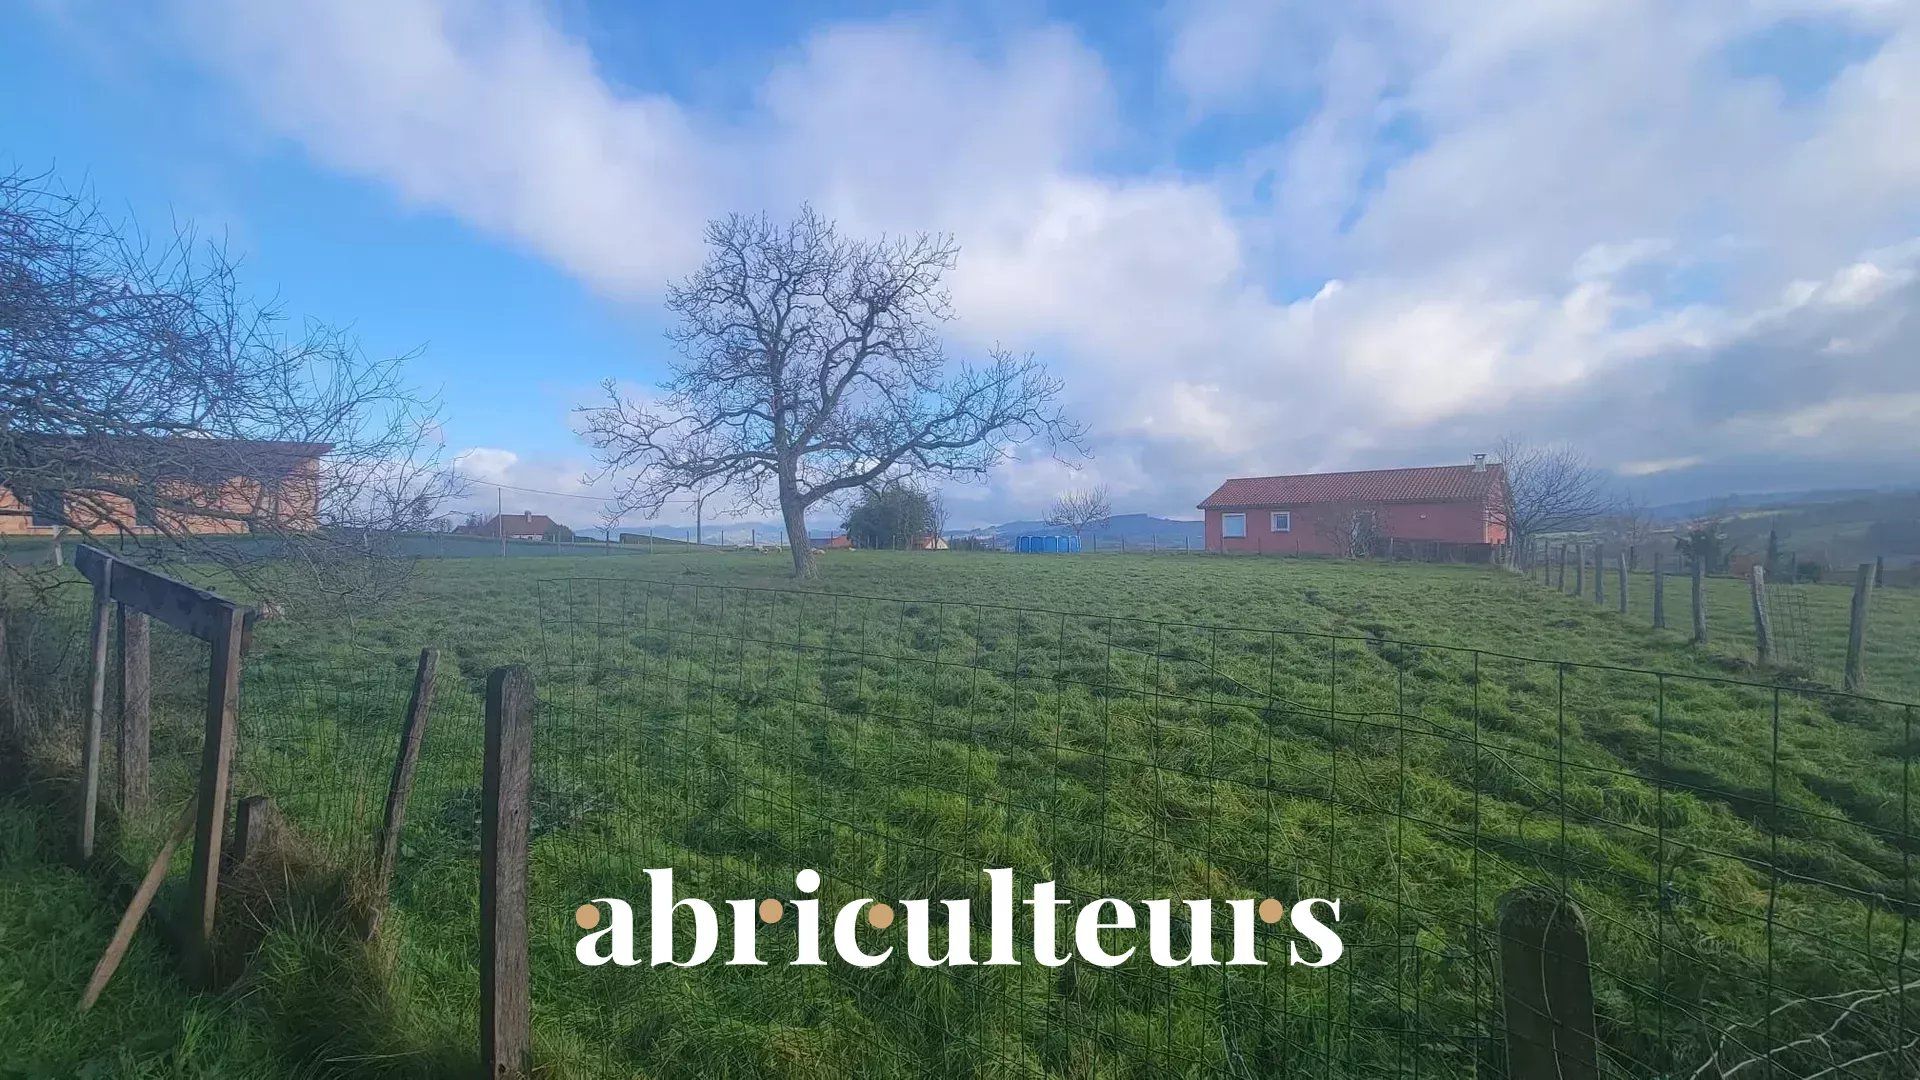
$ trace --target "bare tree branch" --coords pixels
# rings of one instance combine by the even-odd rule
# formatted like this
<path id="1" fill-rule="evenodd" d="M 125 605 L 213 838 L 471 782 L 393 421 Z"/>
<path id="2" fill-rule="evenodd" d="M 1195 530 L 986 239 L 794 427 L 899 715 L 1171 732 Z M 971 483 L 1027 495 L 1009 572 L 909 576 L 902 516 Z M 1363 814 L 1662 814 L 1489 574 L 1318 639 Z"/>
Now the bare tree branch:
<path id="1" fill-rule="evenodd" d="M 1071 528 L 1074 534 L 1086 544 L 1087 534 L 1105 526 L 1110 521 L 1112 514 L 1108 487 L 1103 484 L 1091 488 L 1070 490 L 1057 498 L 1052 505 L 1046 520 L 1048 525 Z"/>
<path id="2" fill-rule="evenodd" d="M 0 175 L 0 479 L 8 509 L 94 541 L 109 539 L 142 549 L 151 560 L 217 562 L 265 594 L 314 585 L 334 596 L 363 584 L 376 534 L 425 527 L 459 481 L 437 461 L 437 404 L 414 393 L 401 379 L 406 357 L 369 360 L 346 331 L 312 322 L 292 326 L 277 305 L 256 303 L 242 291 L 236 264 L 219 244 L 200 242 L 188 227 L 157 243 L 126 223 L 106 217 L 90 195 L 63 190 L 48 175 Z M 233 543 L 233 534 L 268 537 L 268 543 Z M 343 557 L 358 565 L 343 575 Z"/>
<path id="3" fill-rule="evenodd" d="M 1494 524 L 1503 527 L 1513 548 L 1524 549 L 1531 540 L 1548 534 L 1585 531 L 1614 506 L 1604 473 L 1590 465 L 1582 453 L 1565 444 L 1541 445 L 1510 437 L 1499 440 L 1496 450 L 1505 474 L 1504 497 L 1496 503 L 1490 515 Z"/>
<path id="4" fill-rule="evenodd" d="M 870 242 L 841 238 L 833 223 L 805 207 L 793 222 L 778 226 L 765 217 L 730 216 L 707 226 L 708 260 L 694 276 L 669 290 L 667 306 L 679 319 L 670 336 L 681 355 L 656 399 L 636 399 L 608 381 L 603 404 L 580 409 L 605 474 L 621 478 L 616 504 L 652 515 L 681 492 L 729 490 L 742 508 L 780 509 L 797 575 L 808 573 L 806 511 L 816 503 L 902 477 L 977 479 L 1008 459 L 1014 446 L 1033 440 L 1078 449 L 1084 429 L 1066 419 L 1056 403 L 1062 387 L 1031 357 L 994 350 L 984 364 L 949 364 L 936 328 L 952 316 L 942 278 L 955 264 L 958 249 L 950 237 L 928 234 Z"/>

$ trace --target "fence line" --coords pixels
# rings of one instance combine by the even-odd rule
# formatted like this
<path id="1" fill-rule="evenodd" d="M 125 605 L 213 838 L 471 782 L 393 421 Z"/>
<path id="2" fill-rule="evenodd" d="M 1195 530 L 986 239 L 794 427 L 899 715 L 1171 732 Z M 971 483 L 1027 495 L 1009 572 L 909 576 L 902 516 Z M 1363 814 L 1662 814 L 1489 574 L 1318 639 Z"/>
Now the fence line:
<path id="1" fill-rule="evenodd" d="M 629 797 L 571 814 L 533 854 L 534 901 L 570 911 L 584 877 L 620 896 L 642 892 L 635 867 L 674 865 L 698 896 L 765 896 L 800 866 L 820 869 L 828 895 L 983 897 L 979 870 L 1011 863 L 1022 880 L 1052 878 L 1074 897 L 1338 895 L 1365 912 L 1334 969 L 1104 971 L 1069 989 L 1030 970 L 989 974 L 966 968 L 883 976 L 831 970 L 810 999 L 888 1011 L 890 1035 L 863 1049 L 881 1057 L 948 1040 L 1013 1072 L 1056 1072 L 1047 1055 L 1063 1031 L 1073 1060 L 1118 1075 L 1399 1073 L 1417 1059 L 1429 1073 L 1501 1072 L 1492 903 L 1515 886 L 1542 886 L 1578 900 L 1594 925 L 1594 974 L 1609 1068 L 1631 1075 L 1665 1075 L 1743 1050 L 1770 1057 L 1777 1077 L 1814 1071 L 1802 1036 L 1830 1022 L 1889 1077 L 1908 1067 L 1907 991 L 1876 996 L 1864 1016 L 1825 1000 L 1858 1001 L 1911 963 L 1912 874 L 1905 765 L 1867 766 L 1902 807 L 1897 818 L 1832 791 L 1824 757 L 1799 743 L 1802 728 L 1852 726 L 1861 751 L 1911 725 L 1911 707 L 1818 690 L 1546 661 L 1379 638 L 1202 626 L 1015 608 L 674 583 L 567 580 L 544 585 L 535 789 L 587 773 Z M 537 969 L 535 1000 L 591 1016 L 610 1047 L 626 1045 L 638 984 L 613 969 Z M 890 994 L 964 1005 L 930 1012 L 887 1010 Z M 1283 956 L 1283 940 L 1262 938 L 1263 956 Z M 752 992 L 713 975 L 714 993 Z M 1809 917 L 1816 898 L 1846 913 Z M 609 1072 L 636 1065 L 610 1050 Z"/>
<path id="2" fill-rule="evenodd" d="M 1917 1068 L 1912 704 L 1818 688 L 1566 662 L 1388 638 L 1125 618 L 1051 609 L 654 581 L 573 578 L 539 584 L 527 824 L 527 984 L 543 1048 L 583 1075 L 781 1073 L 796 1063 L 829 1073 L 1180 1076 L 1509 1075 L 1528 1010 L 1557 1011 L 1513 999 L 1498 902 L 1521 888 L 1577 904 L 1588 928 L 1596 1052 L 1605 1075 L 1726 1077 L 1905 1076 Z M 1347 956 L 1328 969 L 1291 966 L 1283 927 L 1259 928 L 1260 968 L 918 967 L 654 970 L 580 967 L 572 958 L 575 907 L 592 896 L 645 897 L 644 867 L 674 866 L 680 896 L 792 898 L 797 869 L 818 869 L 829 905 L 860 897 L 987 900 L 982 869 L 1011 866 L 1020 882 L 1056 880 L 1063 900 L 1341 897 Z M 392 840 L 381 828 L 419 674 L 416 658 L 349 648 L 326 655 L 269 654 L 248 661 L 233 764 L 235 793 L 268 795 L 314 857 L 343 868 L 373 867 Z M 446 665 L 430 704 L 384 931 L 396 1001 L 481 1034 L 477 852 L 489 834 L 479 672 Z M 179 692 L 206 664 L 168 627 L 150 641 L 154 679 L 150 799 L 109 830 L 109 855 L 141 866 L 191 788 L 205 702 Z M 28 661 L 70 705 L 37 707 L 46 724 L 82 715 L 84 612 L 52 626 L 0 618 L 10 692 Z M 762 928 L 763 956 L 793 955 L 792 919 Z M 1177 919 L 1176 954 L 1198 935 Z"/>

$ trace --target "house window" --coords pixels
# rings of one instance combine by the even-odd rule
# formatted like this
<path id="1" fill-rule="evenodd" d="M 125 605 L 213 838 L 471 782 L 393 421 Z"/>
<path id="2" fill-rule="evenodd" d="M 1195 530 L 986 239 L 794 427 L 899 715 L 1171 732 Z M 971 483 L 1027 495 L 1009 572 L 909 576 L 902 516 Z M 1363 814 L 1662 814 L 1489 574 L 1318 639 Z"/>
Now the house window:
<path id="1" fill-rule="evenodd" d="M 1286 533 L 1291 531 L 1290 511 L 1275 511 L 1270 513 L 1270 531 L 1280 533 Z"/>
<path id="2" fill-rule="evenodd" d="M 1230 513 L 1222 515 L 1222 538 L 1244 538 L 1246 534 L 1246 515 L 1242 513 Z"/>
<path id="3" fill-rule="evenodd" d="M 65 524 L 64 496 L 61 491 L 52 489 L 42 489 L 34 492 L 30 501 L 31 525 L 38 527 L 57 527 Z"/>

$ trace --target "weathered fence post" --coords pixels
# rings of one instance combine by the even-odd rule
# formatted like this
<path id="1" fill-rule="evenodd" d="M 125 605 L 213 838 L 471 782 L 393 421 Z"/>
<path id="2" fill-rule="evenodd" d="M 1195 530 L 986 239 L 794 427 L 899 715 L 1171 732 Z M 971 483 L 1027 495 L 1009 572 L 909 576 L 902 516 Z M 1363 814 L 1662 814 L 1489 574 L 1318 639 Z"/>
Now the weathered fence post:
<path id="1" fill-rule="evenodd" d="M 1629 609 L 1628 584 L 1629 580 L 1629 556 L 1624 552 L 1617 555 L 1617 608 L 1619 613 L 1623 615 L 1627 614 Z"/>
<path id="2" fill-rule="evenodd" d="M 150 705 L 151 697 L 150 616 L 117 603 L 119 654 L 119 682 L 118 725 L 116 743 L 118 801 L 123 814 L 136 814 L 145 808 L 149 786 Z"/>
<path id="3" fill-rule="evenodd" d="M 1576 597 L 1583 596 L 1585 592 L 1584 578 L 1585 564 L 1585 552 L 1583 544 L 1575 543 L 1573 547 L 1575 578 L 1572 592 Z"/>
<path id="4" fill-rule="evenodd" d="M 1770 619 L 1767 604 L 1765 583 L 1766 573 L 1764 565 L 1755 564 L 1750 575 L 1750 585 L 1755 629 L 1757 662 L 1764 664 L 1773 662 L 1774 652 Z"/>
<path id="5" fill-rule="evenodd" d="M 393 775 L 386 803 L 382 828 L 375 853 L 374 890 L 374 907 L 369 921 L 368 934 L 370 938 L 377 933 L 388 903 L 388 890 L 397 857 L 407 806 L 434 692 L 438 649 L 422 648 L 412 690 L 405 714 Z"/>
<path id="6" fill-rule="evenodd" d="M 1663 555 L 1657 551 L 1653 554 L 1651 567 L 1653 586 L 1652 611 L 1652 626 L 1657 629 L 1665 629 L 1664 578 Z"/>
<path id="7" fill-rule="evenodd" d="M 1708 627 L 1704 596 L 1704 583 L 1705 569 L 1704 562 L 1700 555 L 1694 554 L 1691 559 L 1691 589 L 1693 640 L 1696 644 L 1705 644 L 1708 639 Z"/>
<path id="8" fill-rule="evenodd" d="M 241 799 L 236 807 L 234 831 L 224 860 L 228 869 L 239 866 L 271 847 L 278 820 L 278 813 L 271 799 L 264 795 L 253 795 Z"/>
<path id="9" fill-rule="evenodd" d="M 204 738 L 198 789 L 194 851 L 188 881 L 189 896 L 188 945 L 191 978 L 205 984 L 213 975 L 212 948 L 218 889 L 219 856 L 222 852 L 231 760 L 235 739 L 246 609 L 228 604 L 221 624 L 210 639 L 210 662 Z"/>
<path id="10" fill-rule="evenodd" d="M 105 562 L 99 568 L 92 582 L 93 592 L 90 646 L 90 698 L 82 749 L 83 797 L 79 850 L 81 859 L 90 859 L 93 853 L 97 815 L 100 772 L 100 763 L 111 612 L 110 596 L 112 562 Z"/>
<path id="11" fill-rule="evenodd" d="M 1561 543 L 1558 550 L 1558 569 L 1555 587 L 1560 590 L 1564 591 L 1566 583 L 1567 553 L 1567 544 Z"/>
<path id="12" fill-rule="evenodd" d="M 1605 545 L 1597 543 L 1594 546 L 1594 558 L 1593 562 L 1594 578 L 1593 601 L 1597 604 L 1603 604 L 1605 600 Z"/>
<path id="13" fill-rule="evenodd" d="M 1873 583 L 1876 588 L 1884 587 L 1884 555 L 1877 555 L 1874 562 L 1874 572 Z"/>
<path id="14" fill-rule="evenodd" d="M 1849 692 L 1860 692 L 1865 686 L 1864 655 L 1869 598 L 1874 585 L 1875 564 L 1861 563 L 1857 570 L 1851 605 L 1849 631 L 1844 671 L 1844 689 Z"/>
<path id="15" fill-rule="evenodd" d="M 7 711 L 8 722 L 17 733 L 23 726 L 24 722 L 20 714 L 20 704 L 16 696 L 10 656 L 7 641 L 6 621 L 4 608 L 0 608 L 0 706 L 4 706 Z"/>
<path id="16" fill-rule="evenodd" d="M 527 886 L 530 807 L 533 682 L 525 667 L 511 666 L 493 669 L 487 686 L 483 781 L 481 857 L 481 1054 L 488 1078 L 523 1077 L 530 1073 L 530 1002 L 527 927 Z"/>
<path id="17" fill-rule="evenodd" d="M 1581 910 L 1570 900 L 1544 889 L 1523 887 L 1504 895 L 1499 904 L 1500 966 L 1508 1058 L 1508 1076 L 1515 1080 L 1598 1080 L 1599 1072 L 1587 929 Z"/>

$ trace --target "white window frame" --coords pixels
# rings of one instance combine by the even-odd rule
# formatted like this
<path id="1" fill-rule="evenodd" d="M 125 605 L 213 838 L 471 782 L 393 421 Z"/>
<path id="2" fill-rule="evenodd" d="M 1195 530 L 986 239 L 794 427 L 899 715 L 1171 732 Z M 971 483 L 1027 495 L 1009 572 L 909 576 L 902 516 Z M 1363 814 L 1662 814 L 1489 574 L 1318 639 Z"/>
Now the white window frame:
<path id="1" fill-rule="evenodd" d="M 1291 533 L 1291 518 L 1290 511 L 1270 511 L 1269 516 L 1270 531 L 1277 533 Z"/>
<path id="2" fill-rule="evenodd" d="M 1246 539 L 1246 513 L 1222 513 L 1222 539 Z M 1238 522 L 1238 532 L 1231 531 L 1230 524 L 1236 518 Z"/>

